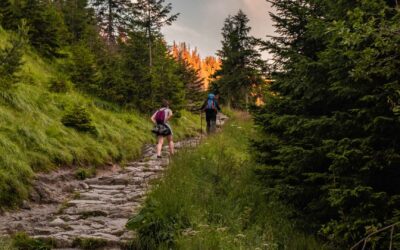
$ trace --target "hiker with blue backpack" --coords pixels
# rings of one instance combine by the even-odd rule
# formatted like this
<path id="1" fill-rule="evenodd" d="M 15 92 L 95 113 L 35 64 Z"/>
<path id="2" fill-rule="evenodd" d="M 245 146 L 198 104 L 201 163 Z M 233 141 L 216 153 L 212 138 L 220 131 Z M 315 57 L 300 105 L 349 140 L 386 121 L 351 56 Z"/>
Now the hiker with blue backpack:
<path id="1" fill-rule="evenodd" d="M 161 156 L 164 139 L 166 136 L 169 144 L 169 151 L 172 156 L 174 154 L 174 150 L 173 133 L 171 127 L 168 123 L 168 121 L 172 118 L 173 114 L 171 109 L 169 107 L 169 102 L 165 100 L 163 100 L 163 107 L 159 109 L 152 115 L 151 119 L 155 126 L 152 132 L 156 134 L 157 138 L 157 144 L 156 148 L 157 158 L 161 158 Z"/>
<path id="2" fill-rule="evenodd" d="M 221 111 L 220 107 L 219 107 L 217 98 L 214 94 L 210 93 L 208 96 L 207 100 L 206 100 L 201 108 L 201 110 L 205 112 L 206 116 L 207 128 L 207 132 L 208 134 L 213 133 L 216 131 L 216 125 L 217 115 L 219 111 Z"/>

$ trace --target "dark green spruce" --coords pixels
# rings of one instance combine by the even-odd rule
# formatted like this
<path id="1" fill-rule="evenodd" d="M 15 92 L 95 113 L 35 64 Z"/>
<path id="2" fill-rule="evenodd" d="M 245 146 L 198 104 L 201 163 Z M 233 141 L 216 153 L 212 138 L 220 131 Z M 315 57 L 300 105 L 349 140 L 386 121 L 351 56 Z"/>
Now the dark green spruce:
<path id="1" fill-rule="evenodd" d="M 200 72 L 192 67 L 181 55 L 178 55 L 177 61 L 178 63 L 178 75 L 180 75 L 183 82 L 185 86 L 185 96 L 187 101 L 188 101 L 187 105 L 191 108 L 195 109 L 201 106 L 202 102 L 204 99 L 204 89 L 203 85 L 204 83 L 204 79 L 200 77 Z"/>
<path id="2" fill-rule="evenodd" d="M 130 21 L 131 17 L 131 2 L 128 0 L 93 0 L 92 4 L 96 12 L 98 22 L 98 26 L 110 45 L 114 45 L 116 42 L 116 38 L 122 33 L 126 33 L 127 27 Z"/>
<path id="3" fill-rule="evenodd" d="M 371 0 L 355 1 L 271 0 L 277 11 L 272 17 L 279 35 L 266 43 L 265 47 L 276 59 L 272 76 L 275 81 L 271 85 L 265 108 L 255 111 L 255 120 L 264 132 L 265 137 L 254 142 L 257 158 L 265 166 L 257 171 L 270 194 L 286 202 L 299 226 L 323 236 L 327 241 L 341 249 L 350 247 L 369 233 L 377 229 L 398 221 L 400 217 L 400 133 L 400 118 L 399 114 L 400 96 L 400 53 L 398 45 L 400 41 L 400 14 L 395 1 Z M 376 249 L 388 249 L 389 232 L 371 240 Z"/>
<path id="4" fill-rule="evenodd" d="M 134 29 L 145 32 L 147 39 L 147 43 L 149 51 L 149 66 L 152 67 L 153 63 L 153 41 L 161 36 L 162 36 L 161 31 L 162 27 L 170 25 L 177 19 L 179 14 L 169 14 L 172 10 L 172 4 L 165 4 L 165 0 L 139 0 L 134 3 L 133 23 Z"/>
<path id="5" fill-rule="evenodd" d="M 241 10 L 234 16 L 229 16 L 226 20 L 222 32 L 223 39 L 222 44 L 222 48 L 218 51 L 218 55 L 221 59 L 222 63 L 221 69 L 215 73 L 216 80 L 213 86 L 224 94 L 226 104 L 235 108 L 242 108 L 247 107 L 255 101 L 250 99 L 252 88 L 263 83 L 261 68 L 263 64 L 260 53 L 255 48 L 257 43 L 255 38 L 249 35 L 251 28 L 248 24 L 249 20 L 246 14 Z"/>

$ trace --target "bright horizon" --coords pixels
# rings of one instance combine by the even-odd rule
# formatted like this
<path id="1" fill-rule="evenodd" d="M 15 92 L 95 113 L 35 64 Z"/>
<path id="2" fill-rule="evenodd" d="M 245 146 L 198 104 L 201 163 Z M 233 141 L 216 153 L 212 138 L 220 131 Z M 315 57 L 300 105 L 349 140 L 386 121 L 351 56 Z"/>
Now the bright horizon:
<path id="1" fill-rule="evenodd" d="M 167 0 L 166 3 L 172 3 L 173 13 L 180 13 L 177 21 L 170 26 L 163 29 L 166 40 L 171 45 L 174 41 L 178 43 L 185 42 L 192 48 L 197 48 L 202 58 L 209 56 L 215 56 L 216 52 L 220 49 L 222 37 L 221 32 L 225 19 L 230 15 L 235 15 L 241 8 L 250 20 L 249 24 L 252 28 L 251 35 L 260 38 L 265 39 L 267 35 L 272 35 L 275 31 L 269 16 L 269 12 L 273 8 L 264 0 L 173 0 Z M 269 58 L 268 53 L 263 53 L 263 58 Z"/>

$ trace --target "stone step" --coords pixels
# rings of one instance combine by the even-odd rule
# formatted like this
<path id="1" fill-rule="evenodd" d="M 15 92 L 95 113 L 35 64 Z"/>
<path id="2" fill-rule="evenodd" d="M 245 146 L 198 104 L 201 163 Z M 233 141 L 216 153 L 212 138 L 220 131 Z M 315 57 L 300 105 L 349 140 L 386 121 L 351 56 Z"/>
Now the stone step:
<path id="1" fill-rule="evenodd" d="M 165 168 L 169 163 L 169 158 L 154 159 L 155 149 L 153 144 L 144 148 L 142 159 L 136 162 L 130 162 L 126 167 L 116 171 L 107 171 L 100 176 L 83 181 L 79 181 L 74 178 L 75 171 L 65 173 L 61 172 L 55 176 L 55 180 L 47 176 L 42 177 L 46 182 L 39 184 L 42 185 L 40 194 L 45 196 L 53 191 L 55 198 L 49 199 L 52 204 L 28 204 L 30 208 L 19 212 L 6 214 L 3 219 L 0 215 L 0 235 L 8 235 L 14 232 L 24 231 L 35 238 L 52 239 L 56 242 L 56 249 L 72 250 L 80 248 L 76 243 L 76 239 L 89 239 L 103 242 L 105 246 L 98 249 L 122 249 L 124 244 L 135 238 L 135 234 L 124 227 L 131 216 L 139 212 L 146 197 L 147 192 L 151 186 L 151 180 L 162 176 Z M 196 144 L 198 140 L 189 140 L 182 143 L 177 143 L 177 148 L 185 147 Z M 58 198 L 59 192 L 64 194 Z M 74 198 L 65 202 L 69 197 Z M 166 146 L 162 155 L 166 153 Z M 61 186 L 53 186 L 58 185 L 59 180 Z"/>
<path id="2" fill-rule="evenodd" d="M 79 205 L 84 204 L 91 205 L 96 204 L 94 205 L 101 204 L 106 204 L 106 202 L 98 200 L 72 200 L 67 202 L 69 203 L 67 204 L 72 205 Z"/>
<path id="3" fill-rule="evenodd" d="M 128 165 L 126 165 L 128 166 L 124 168 L 123 171 L 126 172 L 136 173 L 137 172 L 142 172 L 143 170 L 144 169 L 139 167 Z"/>
<path id="4" fill-rule="evenodd" d="M 126 188 L 126 185 L 89 185 L 91 189 L 108 190 L 122 190 Z"/>

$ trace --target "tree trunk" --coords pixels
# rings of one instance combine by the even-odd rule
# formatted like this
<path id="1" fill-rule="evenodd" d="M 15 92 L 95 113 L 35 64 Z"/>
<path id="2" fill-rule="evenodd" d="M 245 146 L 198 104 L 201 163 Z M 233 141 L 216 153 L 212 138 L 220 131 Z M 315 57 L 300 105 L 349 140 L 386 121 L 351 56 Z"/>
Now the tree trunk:
<path id="1" fill-rule="evenodd" d="M 109 46 L 110 45 L 114 43 L 113 26 L 113 21 L 112 4 L 112 0 L 108 0 L 108 19 L 107 32 Z"/>
<path id="2" fill-rule="evenodd" d="M 151 69 L 153 64 L 152 59 L 152 42 L 151 25 L 151 9 L 150 2 L 149 0 L 147 1 L 148 5 L 148 28 L 149 50 L 149 65 Z"/>
<path id="3" fill-rule="evenodd" d="M 245 97 L 245 103 L 246 111 L 250 110 L 249 109 L 249 97 L 248 92 L 246 92 Z"/>

